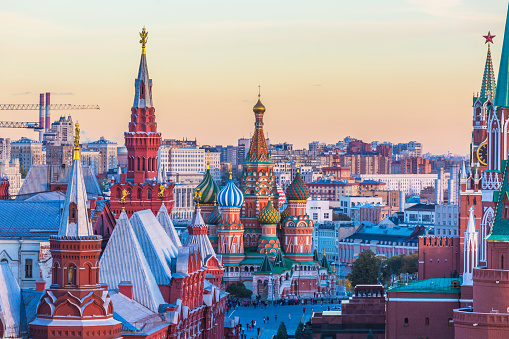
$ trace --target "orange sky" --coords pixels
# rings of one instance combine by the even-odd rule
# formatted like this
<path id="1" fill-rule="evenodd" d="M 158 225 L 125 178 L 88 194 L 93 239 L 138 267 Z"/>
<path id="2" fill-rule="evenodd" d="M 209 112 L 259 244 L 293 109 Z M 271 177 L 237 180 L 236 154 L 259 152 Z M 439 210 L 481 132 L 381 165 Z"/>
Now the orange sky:
<path id="1" fill-rule="evenodd" d="M 79 121 L 86 138 L 96 139 L 102 135 L 123 144 L 123 133 L 127 128 L 140 54 L 139 32 L 145 24 L 149 32 L 147 51 L 149 70 L 154 85 L 153 96 L 159 129 L 165 138 L 197 138 L 200 144 L 235 144 L 238 138 L 251 136 L 254 120 L 252 111 L 259 83 L 262 87 L 262 100 L 266 107 L 265 128 L 272 142 L 289 142 L 300 148 L 315 140 L 333 143 L 349 135 L 360 139 L 399 142 L 415 140 L 423 143 L 425 152 L 444 153 L 448 151 L 466 154 L 470 140 L 472 93 L 479 91 L 486 54 L 483 36 L 490 30 L 497 36 L 492 51 L 497 72 L 508 1 L 491 1 L 488 5 L 477 1 L 453 0 L 392 0 L 384 2 L 366 0 L 346 5 L 343 1 L 259 1 L 255 3 L 232 1 L 150 1 L 76 2 L 49 0 L 43 4 L 35 1 L 22 1 L 5 4 L 0 12 L 0 36 L 4 51 L 2 57 L 3 68 L 0 95 L 1 103 L 38 103 L 38 93 L 51 91 L 53 103 L 99 104 L 101 111 L 72 111 L 73 118 Z M 38 111 L 4 111 L 1 120 L 37 121 Z M 38 135 L 33 131 L 1 129 L 0 137 L 18 138 L 23 135 L 36 139 Z"/>

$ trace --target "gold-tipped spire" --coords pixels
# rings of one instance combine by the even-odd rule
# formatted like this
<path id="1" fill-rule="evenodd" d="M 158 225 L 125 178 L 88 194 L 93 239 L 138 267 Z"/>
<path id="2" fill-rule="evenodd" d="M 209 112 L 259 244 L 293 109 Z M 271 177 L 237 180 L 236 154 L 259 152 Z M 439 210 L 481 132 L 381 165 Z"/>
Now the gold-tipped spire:
<path id="1" fill-rule="evenodd" d="M 260 83 L 258 87 L 259 89 L 258 97 L 260 100 L 261 94 L 261 86 Z"/>
<path id="2" fill-rule="evenodd" d="M 139 34 L 141 38 L 140 42 L 142 45 L 142 54 L 146 54 L 145 51 L 145 46 L 147 42 L 148 38 L 148 32 L 147 32 L 145 27 L 143 27 L 142 32 L 139 33 Z"/>
<path id="3" fill-rule="evenodd" d="M 75 128 L 74 148 L 74 153 L 73 160 L 80 160 L 79 148 L 80 136 L 80 132 L 79 123 L 76 123 Z"/>
<path id="4" fill-rule="evenodd" d="M 122 197 L 120 198 L 120 202 L 122 205 L 122 211 L 126 211 L 125 210 L 126 197 L 130 194 L 129 193 L 126 189 L 123 189 L 122 193 Z"/>
<path id="5" fill-rule="evenodd" d="M 229 179 L 232 179 L 232 172 L 230 169 L 229 175 Z"/>

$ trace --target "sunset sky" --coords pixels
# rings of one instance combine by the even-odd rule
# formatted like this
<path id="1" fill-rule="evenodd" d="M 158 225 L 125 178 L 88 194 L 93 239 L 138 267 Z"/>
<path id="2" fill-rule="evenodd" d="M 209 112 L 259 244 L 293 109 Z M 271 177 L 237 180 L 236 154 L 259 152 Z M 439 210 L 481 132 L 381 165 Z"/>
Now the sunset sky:
<path id="1" fill-rule="evenodd" d="M 52 92 L 52 103 L 99 104 L 101 111 L 72 111 L 73 120 L 78 120 L 86 138 L 93 141 L 102 135 L 123 145 L 123 132 L 127 130 L 141 50 L 138 33 L 144 25 L 149 33 L 147 56 L 150 76 L 153 80 L 153 97 L 159 130 L 165 138 L 197 138 L 200 144 L 236 144 L 238 138 L 251 136 L 254 120 L 252 110 L 260 83 L 262 90 L 262 101 L 266 107 L 265 129 L 273 143 L 286 141 L 301 149 L 314 139 L 332 144 L 349 135 L 366 141 L 423 142 L 425 152 L 467 154 L 472 125 L 472 94 L 480 90 L 487 47 L 482 36 L 490 32 L 496 36 L 491 50 L 497 75 L 508 2 L 504 0 L 345 0 L 171 1 L 155 0 L 133 1 L 76 1 L 63 0 L 27 1 L 3 1 L 0 13 L 0 42 L 2 46 L 2 79 L 0 86 L 0 103 L 37 103 L 39 92 Z M 0 120 L 38 121 L 38 111 L 3 111 Z M 37 133 L 30 130 L 0 129 L 0 137 L 18 138 L 25 135 L 37 140 Z M 53 120 L 65 112 L 53 112 Z"/>

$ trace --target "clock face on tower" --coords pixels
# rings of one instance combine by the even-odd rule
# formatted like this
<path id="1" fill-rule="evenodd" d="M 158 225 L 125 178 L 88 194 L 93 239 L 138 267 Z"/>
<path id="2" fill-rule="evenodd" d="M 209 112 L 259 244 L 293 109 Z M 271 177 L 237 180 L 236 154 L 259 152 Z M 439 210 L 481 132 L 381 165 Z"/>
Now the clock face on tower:
<path id="1" fill-rule="evenodd" d="M 487 164 L 487 142 L 483 142 L 478 148 L 476 153 L 477 157 L 478 160 L 480 164 L 486 166 Z"/>

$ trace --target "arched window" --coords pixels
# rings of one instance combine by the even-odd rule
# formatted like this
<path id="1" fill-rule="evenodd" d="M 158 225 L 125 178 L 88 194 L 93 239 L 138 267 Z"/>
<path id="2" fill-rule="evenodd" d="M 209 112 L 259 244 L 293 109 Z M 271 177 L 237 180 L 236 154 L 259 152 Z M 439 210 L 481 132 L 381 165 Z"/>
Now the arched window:
<path id="1" fill-rule="evenodd" d="M 70 285 L 76 285 L 76 266 L 75 266 L 71 264 L 71 265 L 68 266 L 67 273 L 67 284 Z"/>
<path id="2" fill-rule="evenodd" d="M 148 190 L 147 195 L 148 200 L 152 200 L 152 191 L 150 190 Z"/>
<path id="3" fill-rule="evenodd" d="M 408 318 L 405 318 L 404 321 L 404 326 L 409 326 L 409 322 Z"/>
<path id="4" fill-rule="evenodd" d="M 502 265 L 500 265 L 502 270 L 504 270 L 504 255 L 501 255 L 501 260 L 500 264 Z"/>
<path id="5" fill-rule="evenodd" d="M 137 157 L 137 171 L 140 171 L 140 159 L 141 158 Z"/>
<path id="6" fill-rule="evenodd" d="M 141 188 L 138 188 L 137 193 L 137 199 L 140 200 L 142 199 L 142 192 Z"/>
<path id="7" fill-rule="evenodd" d="M 425 326 L 429 326 L 429 319 L 427 316 L 425 319 Z"/>

